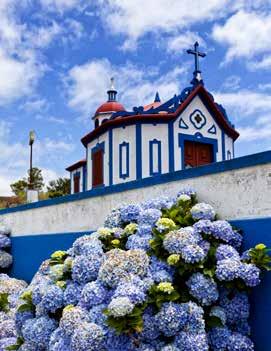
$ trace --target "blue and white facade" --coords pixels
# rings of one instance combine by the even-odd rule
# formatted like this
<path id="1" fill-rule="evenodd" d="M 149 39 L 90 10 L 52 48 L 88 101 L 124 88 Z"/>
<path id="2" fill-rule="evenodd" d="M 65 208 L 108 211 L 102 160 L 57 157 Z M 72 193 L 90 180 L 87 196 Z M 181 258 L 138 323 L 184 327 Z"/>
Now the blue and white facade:
<path id="1" fill-rule="evenodd" d="M 82 178 L 76 192 L 88 190 L 98 187 L 105 187 L 150 177 L 155 177 L 166 173 L 173 172 L 199 165 L 226 160 L 234 158 L 234 141 L 240 136 L 229 120 L 223 107 L 215 102 L 212 96 L 205 88 L 201 79 L 199 72 L 195 71 L 191 87 L 186 88 L 178 95 L 162 104 L 157 93 L 153 103 L 147 106 L 134 107 L 132 112 L 126 111 L 123 106 L 116 101 L 117 93 L 113 86 L 108 92 L 109 100 L 97 110 L 93 118 L 95 127 L 91 132 L 82 138 L 86 156 L 85 160 L 66 168 L 71 174 L 71 193 L 75 193 L 74 174 L 79 172 Z M 191 147 L 191 155 L 187 152 L 186 147 Z M 197 163 L 198 156 L 204 160 Z M 186 160 L 191 156 L 191 164 Z M 198 155 L 194 154 L 194 147 L 197 151 Z"/>

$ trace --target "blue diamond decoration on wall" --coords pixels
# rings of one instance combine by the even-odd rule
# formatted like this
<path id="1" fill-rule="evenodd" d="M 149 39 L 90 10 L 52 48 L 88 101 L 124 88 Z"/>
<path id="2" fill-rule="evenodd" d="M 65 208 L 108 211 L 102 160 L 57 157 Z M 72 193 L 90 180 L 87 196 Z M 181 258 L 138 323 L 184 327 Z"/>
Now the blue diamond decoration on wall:
<path id="1" fill-rule="evenodd" d="M 190 120 L 192 124 L 193 124 L 196 129 L 201 129 L 206 123 L 206 118 L 202 112 L 200 110 L 196 109 L 190 116 Z"/>
<path id="2" fill-rule="evenodd" d="M 216 134 L 216 126 L 214 124 L 208 129 L 208 133 L 212 134 Z"/>
<path id="3" fill-rule="evenodd" d="M 181 118 L 179 122 L 179 128 L 186 129 L 188 129 L 189 128 L 187 124 L 184 122 L 182 118 Z"/>

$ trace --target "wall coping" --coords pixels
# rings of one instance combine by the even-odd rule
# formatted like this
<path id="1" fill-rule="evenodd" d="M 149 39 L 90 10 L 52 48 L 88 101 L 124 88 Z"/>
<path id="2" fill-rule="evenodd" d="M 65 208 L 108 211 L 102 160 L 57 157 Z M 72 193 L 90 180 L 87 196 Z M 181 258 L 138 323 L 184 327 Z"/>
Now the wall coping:
<path id="1" fill-rule="evenodd" d="M 271 163 L 271 151 L 266 151 L 260 153 L 244 156 L 228 160 L 194 168 L 177 171 L 172 172 L 142 179 L 114 185 L 92 189 L 91 190 L 52 199 L 40 201 L 34 203 L 21 205 L 16 207 L 0 210 L 0 216 L 9 213 L 25 211 L 38 208 L 56 205 L 93 198 L 93 197 L 104 196 L 134 189 L 147 187 L 179 180 L 204 176 L 224 172 Z"/>

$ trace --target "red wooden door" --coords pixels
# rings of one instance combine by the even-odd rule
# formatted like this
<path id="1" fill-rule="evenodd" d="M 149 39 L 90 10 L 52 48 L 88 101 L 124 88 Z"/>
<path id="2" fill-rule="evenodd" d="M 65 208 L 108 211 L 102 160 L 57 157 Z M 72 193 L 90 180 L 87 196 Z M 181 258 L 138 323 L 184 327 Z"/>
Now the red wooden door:
<path id="1" fill-rule="evenodd" d="M 212 145 L 208 144 L 201 143 L 189 141 L 185 141 L 184 146 L 184 160 L 185 168 L 195 167 L 211 163 L 213 160 L 213 149 Z"/>
<path id="2" fill-rule="evenodd" d="M 103 176 L 103 150 L 99 150 L 95 152 L 94 152 L 92 156 L 92 186 L 95 187 L 101 185 L 103 185 L 104 181 Z"/>
<path id="3" fill-rule="evenodd" d="M 80 175 L 74 175 L 74 193 L 78 193 L 80 190 Z"/>

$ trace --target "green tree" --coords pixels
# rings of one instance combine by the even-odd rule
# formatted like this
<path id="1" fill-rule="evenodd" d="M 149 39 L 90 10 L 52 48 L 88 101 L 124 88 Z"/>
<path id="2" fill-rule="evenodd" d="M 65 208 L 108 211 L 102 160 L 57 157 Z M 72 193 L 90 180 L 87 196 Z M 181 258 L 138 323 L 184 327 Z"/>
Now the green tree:
<path id="1" fill-rule="evenodd" d="M 21 179 L 16 182 L 12 183 L 10 186 L 13 193 L 17 196 L 21 198 L 24 197 L 25 194 L 28 186 L 28 183 L 25 179 Z"/>
<path id="2" fill-rule="evenodd" d="M 48 187 L 47 185 L 47 190 L 49 198 L 53 198 L 62 196 L 67 195 L 70 193 L 70 179 L 66 178 L 61 178 L 61 177 L 56 180 L 50 181 Z"/>
<path id="3" fill-rule="evenodd" d="M 28 172 L 27 177 L 25 177 L 15 182 L 10 185 L 12 192 L 17 196 L 21 198 L 25 198 L 27 189 L 29 188 L 30 182 L 30 170 L 28 170 Z M 32 188 L 36 190 L 41 191 L 44 186 L 42 171 L 38 168 L 34 167 L 33 169 L 32 167 Z"/>
<path id="4" fill-rule="evenodd" d="M 40 191 L 43 189 L 44 185 L 43 176 L 42 177 L 42 172 L 39 168 L 33 167 L 32 170 L 32 188 L 36 190 Z M 29 186 L 30 184 L 30 168 L 28 171 L 28 176 L 27 180 Z"/>

